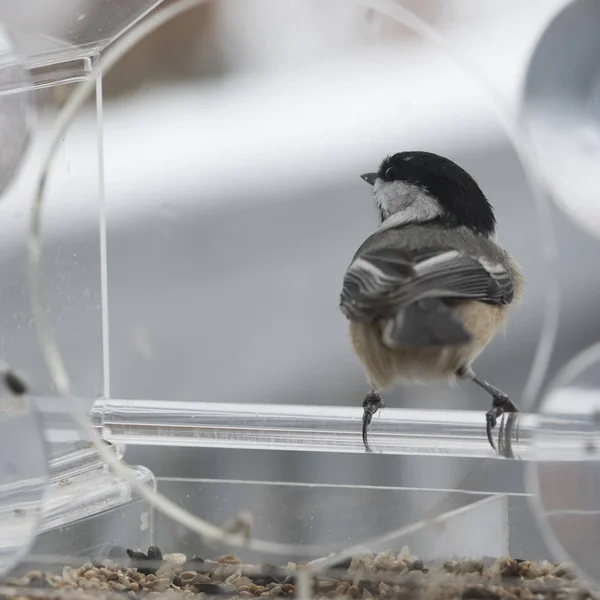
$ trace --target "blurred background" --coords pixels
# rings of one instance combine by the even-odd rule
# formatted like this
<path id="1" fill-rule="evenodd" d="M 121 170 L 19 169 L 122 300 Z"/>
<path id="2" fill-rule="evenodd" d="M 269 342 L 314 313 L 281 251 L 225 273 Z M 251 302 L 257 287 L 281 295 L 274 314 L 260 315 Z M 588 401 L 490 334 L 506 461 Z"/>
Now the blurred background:
<path id="1" fill-rule="evenodd" d="M 409 29 L 368 7 L 346 0 L 221 0 L 206 3 L 169 22 L 130 51 L 102 81 L 103 104 L 93 97 L 63 141 L 52 170 L 47 207 L 44 269 L 49 309 L 75 390 L 84 403 L 105 395 L 125 399 L 318 404 L 360 407 L 368 385 L 350 349 L 346 321 L 337 308 L 342 275 L 357 247 L 378 223 L 371 193 L 359 174 L 374 169 L 385 155 L 408 149 L 430 150 L 453 158 L 476 178 L 496 209 L 502 242 L 522 263 L 527 282 L 523 302 L 513 310 L 506 335 L 498 337 L 476 363 L 478 373 L 519 402 L 530 372 L 543 324 L 548 277 L 558 279 L 562 292 L 560 331 L 547 376 L 600 336 L 600 290 L 592 277 L 598 243 L 553 206 L 551 210 L 559 249 L 557 264 L 547 263 L 538 208 L 513 147 L 485 96 L 483 85 Z M 39 88 L 33 94 L 37 112 L 34 138 L 27 164 L 0 208 L 2 357 L 23 369 L 39 397 L 55 394 L 37 345 L 25 277 L 25 231 L 33 182 L 57 112 L 94 60 L 102 30 L 111 4 L 80 0 L 76 10 L 43 25 L 63 32 L 34 36 L 14 14 L 15 38 L 26 50 Z M 125 453 L 129 464 L 146 464 L 157 476 L 453 488 L 477 462 L 444 458 L 131 447 Z M 443 34 L 486 78 L 509 108 L 516 107 L 528 56 L 545 26 L 565 0 L 405 0 L 399 2 Z M 385 395 L 388 406 L 476 409 L 486 411 L 490 399 L 474 385 L 401 387 Z M 107 228 L 108 345 L 103 352 L 100 237 L 98 214 L 98 135 L 103 136 Z M 469 481 L 469 488 L 522 492 L 521 464 L 498 462 Z M 41 57 L 62 55 L 65 67 L 58 85 L 51 85 Z M 524 517 L 518 526 L 522 552 L 539 552 L 526 544 L 532 522 Z M 167 1 L 140 3 L 139 17 L 172 4 Z M 203 512 L 209 518 L 218 514 L 219 499 L 203 498 Z"/>

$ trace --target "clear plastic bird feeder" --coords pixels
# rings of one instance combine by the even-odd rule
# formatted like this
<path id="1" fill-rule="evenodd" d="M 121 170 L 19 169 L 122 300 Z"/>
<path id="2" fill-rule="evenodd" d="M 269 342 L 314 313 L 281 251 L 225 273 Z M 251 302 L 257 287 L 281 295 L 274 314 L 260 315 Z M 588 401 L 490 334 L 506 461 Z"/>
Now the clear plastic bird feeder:
<path id="1" fill-rule="evenodd" d="M 5 99 L 26 98 L 41 87 L 70 86 L 60 113 L 43 104 L 27 164 L 0 201 L 5 218 L 14 220 L 3 243 L 15 257 L 3 307 L 2 357 L 30 376 L 31 396 L 8 399 L 1 419 L 3 456 L 18 456 L 0 470 L 1 570 L 3 593 L 23 588 L 82 589 L 87 593 L 175 593 L 196 564 L 192 593 L 291 596 L 409 597 L 432 586 L 459 585 L 464 598 L 492 586 L 524 586 L 536 593 L 574 585 L 569 567 L 555 564 L 567 556 L 591 581 L 600 582 L 599 552 L 591 534 L 596 517 L 597 428 L 593 362 L 558 379 L 535 413 L 557 329 L 558 306 L 553 236 L 548 224 L 553 182 L 536 185 L 542 161 L 523 126 L 487 84 L 485 68 L 477 73 L 448 40 L 397 3 L 385 0 L 357 3 L 406 26 L 431 44 L 410 49 L 427 57 L 400 61 L 403 50 L 393 44 L 331 61 L 330 71 L 320 67 L 280 74 L 281 80 L 247 79 L 226 95 L 183 88 L 171 105 L 161 94 L 114 111 L 102 103 L 102 80 L 125 52 L 166 22 L 200 5 L 201 1 L 182 0 L 152 12 L 155 2 L 106 3 L 104 11 L 85 3 L 49 13 L 43 3 L 32 13 L 0 3 L 0 18 L 15 40 L 19 52 L 0 69 Z M 360 387 L 343 384 L 351 369 L 344 359 L 310 361 L 316 345 L 332 358 L 347 340 L 337 306 L 338 285 L 345 263 L 368 231 L 369 215 L 358 176 L 365 155 L 379 161 L 381 147 L 422 145 L 452 151 L 449 130 L 470 120 L 473 148 L 487 148 L 480 138 L 502 139 L 511 157 L 480 171 L 500 216 L 502 241 L 520 247 L 535 300 L 515 316 L 524 341 L 512 346 L 525 372 L 515 400 L 525 411 L 502 419 L 495 431 L 496 452 L 486 443 L 483 403 L 479 410 L 453 409 L 451 400 L 422 408 L 387 407 L 371 426 L 372 456 L 362 457 Z M 236 452 L 269 462 L 275 453 L 300 456 L 309 474 L 316 463 L 354 458 L 366 483 L 317 482 L 303 476 L 253 481 L 208 475 L 211 461 L 222 467 Z M 525 465 L 525 484 L 474 488 L 457 476 L 449 487 L 411 484 L 410 461 L 428 459 L 442 482 L 444 466 L 460 459 L 498 474 L 504 466 Z M 63 566 L 107 559 L 145 569 L 142 559 L 122 550 L 145 552 L 152 543 L 166 552 L 214 558 L 234 551 L 238 558 L 190 563 L 177 556 L 149 581 L 87 577 L 96 563 L 74 573 Z M 192 452 L 205 472 L 182 475 L 171 461 L 159 478 L 145 466 L 128 467 L 121 456 L 144 456 L 142 447 L 155 456 Z M 410 125 L 418 86 L 429 118 L 443 113 L 448 130 L 438 139 Z M 15 121 L 14 141 L 0 160 L 7 178 L 26 145 L 29 121 Z M 386 454 L 404 462 L 395 485 L 368 483 Z M 324 202 L 331 168 L 340 179 L 355 171 L 356 187 L 341 188 Z M 511 208 L 500 197 L 530 194 L 518 213 L 531 219 L 508 222 Z M 134 130 L 136 114 L 145 110 L 162 116 L 146 129 Z M 249 196 L 271 194 L 266 214 L 253 212 Z M 397 78 L 382 77 L 397 61 L 405 66 Z M 361 117 L 350 99 L 355 94 L 369 110 Z M 295 192 L 309 199 L 303 204 L 279 200 Z M 331 167 L 343 147 L 349 167 Z M 193 192 L 185 198 L 169 191 L 175 183 Z M 436 77 L 421 78 L 425 64 L 436 64 Z M 139 173 L 139 188 L 126 185 L 130 172 Z M 338 384 L 339 406 L 320 395 L 325 388 L 333 398 Z M 62 570 L 62 580 L 45 578 L 43 573 Z M 455 90 L 442 102 L 437 86 Z M 220 213 L 223 194 L 236 201 Z M 327 172 L 302 161 L 310 154 Z M 318 390 L 316 402 L 306 402 L 310 389 Z M 116 149 L 128 147 L 126 165 Z M 84 102 L 95 95 L 95 110 Z M 218 112 L 226 97 L 229 111 Z M 520 177 L 518 191 L 508 189 Z"/>

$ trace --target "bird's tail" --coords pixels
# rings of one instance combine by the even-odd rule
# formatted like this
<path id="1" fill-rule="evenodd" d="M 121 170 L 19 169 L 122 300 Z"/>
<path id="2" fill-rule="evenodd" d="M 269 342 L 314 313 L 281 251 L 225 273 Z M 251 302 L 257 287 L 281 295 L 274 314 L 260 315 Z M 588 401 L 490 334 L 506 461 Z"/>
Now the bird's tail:
<path id="1" fill-rule="evenodd" d="M 472 338 L 464 328 L 457 313 L 449 305 L 439 298 L 431 298 L 417 301 L 400 311 L 388 321 L 383 330 L 383 342 L 391 348 L 406 347 L 431 347 L 464 344 Z"/>

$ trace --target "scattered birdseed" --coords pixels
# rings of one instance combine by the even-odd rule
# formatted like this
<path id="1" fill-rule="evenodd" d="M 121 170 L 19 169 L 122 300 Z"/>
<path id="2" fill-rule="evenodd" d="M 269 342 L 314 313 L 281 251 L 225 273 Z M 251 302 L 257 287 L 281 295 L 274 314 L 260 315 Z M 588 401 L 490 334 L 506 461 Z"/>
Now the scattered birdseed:
<path id="1" fill-rule="evenodd" d="M 600 595 L 579 579 L 574 569 L 566 563 L 536 562 L 518 559 L 485 557 L 480 560 L 464 560 L 452 559 L 442 563 L 429 563 L 411 555 L 405 547 L 399 554 L 391 550 L 375 554 L 368 554 L 341 561 L 325 573 L 318 573 L 318 560 L 302 566 L 290 562 L 285 566 L 243 564 L 236 555 L 230 554 L 211 560 L 193 556 L 189 559 L 183 554 L 164 555 L 158 547 L 152 545 L 145 553 L 139 550 L 112 548 L 103 561 L 86 562 L 77 569 L 66 565 L 59 576 L 34 569 L 21 578 L 7 578 L 0 583 L 0 598 L 9 597 L 21 600 L 58 600 L 66 590 L 71 597 L 92 598 L 96 595 L 105 598 L 118 596 L 125 600 L 204 600 L 208 597 L 234 598 L 295 598 L 296 592 L 294 572 L 313 568 L 312 595 L 314 600 L 334 599 L 372 600 L 600 600 Z"/>

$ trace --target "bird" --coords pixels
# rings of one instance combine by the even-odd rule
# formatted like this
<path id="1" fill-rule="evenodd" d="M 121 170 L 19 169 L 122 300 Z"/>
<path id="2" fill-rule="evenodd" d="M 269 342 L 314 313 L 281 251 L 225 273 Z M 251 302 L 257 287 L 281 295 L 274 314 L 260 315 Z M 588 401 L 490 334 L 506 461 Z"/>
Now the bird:
<path id="1" fill-rule="evenodd" d="M 520 265 L 502 246 L 498 238 L 494 208 L 473 177 L 450 158 L 426 151 L 403 151 L 384 158 L 377 171 L 363 174 L 361 178 L 371 186 L 379 215 L 379 225 L 357 250 L 345 272 L 340 297 L 340 310 L 348 320 L 352 348 L 363 366 L 369 383 L 369 390 L 363 402 L 362 437 L 365 448 L 369 452 L 368 429 L 374 415 L 384 407 L 383 392 L 400 382 L 471 381 L 491 395 L 491 406 L 486 413 L 486 431 L 489 444 L 495 449 L 492 432 L 501 414 L 519 412 L 518 406 L 502 391 L 476 375 L 472 364 L 506 322 L 508 309 L 520 299 L 524 282 Z"/>

